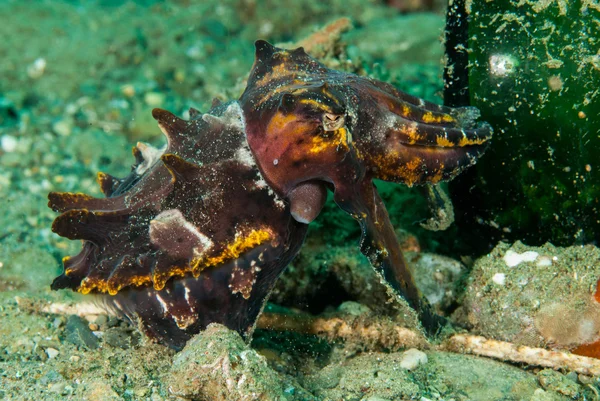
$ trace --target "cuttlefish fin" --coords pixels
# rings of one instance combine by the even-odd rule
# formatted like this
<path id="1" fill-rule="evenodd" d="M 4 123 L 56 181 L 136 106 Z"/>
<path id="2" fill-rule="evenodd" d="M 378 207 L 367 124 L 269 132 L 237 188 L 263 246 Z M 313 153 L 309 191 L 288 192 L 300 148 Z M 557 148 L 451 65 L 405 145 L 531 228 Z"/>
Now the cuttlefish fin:
<path id="1" fill-rule="evenodd" d="M 371 180 L 366 180 L 353 187 L 335 190 L 334 199 L 337 204 L 359 222 L 362 232 L 360 248 L 378 274 L 392 291 L 402 297 L 417 313 L 426 332 L 431 335 L 437 334 L 446 323 L 446 319 L 436 314 L 431 307 L 429 303 L 416 286 L 412 273 L 402 254 L 399 243 L 390 220 L 385 206 Z"/>

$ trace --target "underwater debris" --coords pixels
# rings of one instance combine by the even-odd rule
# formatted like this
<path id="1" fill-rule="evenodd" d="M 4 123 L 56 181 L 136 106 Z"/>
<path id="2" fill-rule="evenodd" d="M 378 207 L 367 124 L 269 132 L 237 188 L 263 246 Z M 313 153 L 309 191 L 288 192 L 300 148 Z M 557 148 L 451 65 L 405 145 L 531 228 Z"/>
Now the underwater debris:
<path id="1" fill-rule="evenodd" d="M 507 361 L 523 363 L 533 366 L 537 366 L 548 367 L 554 369 L 567 369 L 579 373 L 592 376 L 600 376 L 600 361 L 596 358 L 574 355 L 568 352 L 557 351 L 553 351 L 541 348 L 529 347 L 507 342 L 488 339 L 482 336 L 464 335 L 459 335 L 453 336 L 443 343 L 442 349 L 455 352 L 472 354 Z"/>
<path id="2" fill-rule="evenodd" d="M 600 145 L 598 130 L 600 119 L 598 56 L 597 39 L 600 35 L 599 11 L 596 1 L 496 1 L 468 0 L 451 3 L 446 34 L 447 65 L 445 103 L 452 106 L 473 105 L 480 109 L 482 118 L 491 123 L 500 135 L 492 150 L 486 154 L 486 160 L 450 185 L 450 192 L 455 202 L 458 226 L 471 250 L 480 253 L 488 252 L 500 240 L 511 242 L 518 240 L 539 246 L 547 242 L 562 246 L 600 241 L 600 175 L 591 173 L 586 167 L 597 162 Z M 578 32 L 578 40 L 575 44 L 571 37 L 573 32 Z"/>
<path id="3" fill-rule="evenodd" d="M 275 331 L 291 331 L 308 335 L 316 335 L 324 338 L 331 342 L 342 341 L 350 342 L 359 348 L 371 350 L 396 350 L 410 348 L 428 349 L 429 345 L 423 334 L 416 330 L 400 326 L 392 319 L 368 313 L 357 316 L 345 315 L 338 313 L 328 316 L 316 317 L 306 314 L 279 314 L 270 312 L 262 314 L 257 323 L 257 327 Z"/>

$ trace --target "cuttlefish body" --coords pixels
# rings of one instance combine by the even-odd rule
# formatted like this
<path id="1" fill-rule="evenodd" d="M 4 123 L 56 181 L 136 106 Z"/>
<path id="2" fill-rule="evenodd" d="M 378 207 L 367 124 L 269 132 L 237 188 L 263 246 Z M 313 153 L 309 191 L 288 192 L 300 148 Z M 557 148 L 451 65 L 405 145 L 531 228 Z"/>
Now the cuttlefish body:
<path id="1" fill-rule="evenodd" d="M 301 47 L 289 52 L 259 40 L 256 44 L 256 59 L 245 91 L 239 100 L 216 105 L 205 114 L 192 109 L 189 122 L 157 108 L 152 113 L 168 142 L 161 150 L 139 142 L 134 149 L 136 162 L 129 176 L 121 180 L 99 172 L 98 181 L 106 198 L 94 198 L 84 194 L 50 193 L 49 207 L 60 213 L 53 225 L 53 231 L 70 239 L 83 239 L 83 249 L 77 256 L 64 258 L 64 272 L 51 284 L 53 289 L 71 288 L 81 293 L 103 293 L 107 304 L 139 325 L 149 337 L 179 349 L 188 339 L 213 322 L 221 323 L 249 338 L 259 315 L 279 275 L 299 251 L 310 222 L 316 218 L 325 203 L 328 190 L 333 191 L 335 203 L 358 221 L 362 229 L 361 250 L 389 286 L 418 312 L 426 329 L 435 332 L 440 322 L 418 290 L 399 248 L 385 207 L 372 182 L 374 178 L 408 184 L 433 184 L 453 177 L 480 157 L 492 132 L 488 124 L 475 122 L 478 113 L 473 108 L 448 108 L 420 100 L 379 81 L 329 69 L 307 55 Z"/>

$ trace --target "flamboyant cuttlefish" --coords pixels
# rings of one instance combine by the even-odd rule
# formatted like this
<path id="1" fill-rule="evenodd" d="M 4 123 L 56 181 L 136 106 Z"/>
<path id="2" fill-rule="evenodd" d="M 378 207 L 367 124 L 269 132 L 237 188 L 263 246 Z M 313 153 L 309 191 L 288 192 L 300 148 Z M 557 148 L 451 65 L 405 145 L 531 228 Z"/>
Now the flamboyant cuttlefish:
<path id="1" fill-rule="evenodd" d="M 153 115 L 168 142 L 161 150 L 139 142 L 133 150 L 136 161 L 129 176 L 121 180 L 99 172 L 98 182 L 106 198 L 97 199 L 81 193 L 49 193 L 49 206 L 59 213 L 51 229 L 63 237 L 83 240 L 83 250 L 75 257 L 64 257 L 64 273 L 55 279 L 51 289 L 71 288 L 81 293 L 103 293 L 109 305 L 139 325 L 149 337 L 175 348 L 181 348 L 190 337 L 213 322 L 221 323 L 248 338 L 278 276 L 299 251 L 309 224 L 318 215 L 326 200 L 327 190 L 333 191 L 335 202 L 360 223 L 363 235 L 359 247 L 382 278 L 418 312 L 426 329 L 435 330 L 438 320 L 416 287 L 405 262 L 385 208 L 372 182 L 374 178 L 408 184 L 436 183 L 453 177 L 480 157 L 492 132 L 486 123 L 476 123 L 477 111 L 471 108 L 449 108 L 433 104 L 400 92 L 387 83 L 329 69 L 307 55 L 302 48 L 287 51 L 257 40 L 255 61 L 245 91 L 238 101 L 215 104 L 205 115 L 192 108 L 188 122 L 162 109 L 153 109 Z"/>

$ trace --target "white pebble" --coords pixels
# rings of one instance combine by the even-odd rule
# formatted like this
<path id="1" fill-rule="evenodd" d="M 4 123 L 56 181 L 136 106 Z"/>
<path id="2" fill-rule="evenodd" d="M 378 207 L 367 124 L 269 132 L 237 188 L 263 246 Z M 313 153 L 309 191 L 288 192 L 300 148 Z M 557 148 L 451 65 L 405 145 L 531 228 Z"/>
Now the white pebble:
<path id="1" fill-rule="evenodd" d="M 13 152 L 17 147 L 18 143 L 17 139 L 15 137 L 8 135 L 3 135 L 0 140 L 0 145 L 3 151 L 7 153 Z"/>
<path id="2" fill-rule="evenodd" d="M 551 266 L 552 264 L 552 260 L 550 257 L 546 256 L 541 256 L 537 261 L 536 266 L 540 267 Z"/>
<path id="3" fill-rule="evenodd" d="M 492 277 L 492 281 L 497 284 L 503 286 L 505 283 L 506 279 L 506 275 L 503 273 L 497 273 Z"/>
<path id="4" fill-rule="evenodd" d="M 428 361 L 427 355 L 425 353 L 414 348 L 411 348 L 403 353 L 403 356 L 400 362 L 400 367 L 404 369 L 410 370 L 414 370 L 420 365 L 426 364 Z"/>
<path id="5" fill-rule="evenodd" d="M 57 349 L 49 347 L 50 348 L 46 348 L 45 351 L 48 356 L 49 359 L 52 359 L 58 356 L 59 352 Z"/>
<path id="6" fill-rule="evenodd" d="M 68 120 L 62 119 L 55 122 L 52 127 L 54 132 L 55 132 L 59 135 L 64 136 L 68 136 L 71 134 L 72 130 L 72 125 Z"/>
<path id="7" fill-rule="evenodd" d="M 539 255 L 537 252 L 532 251 L 528 251 L 520 254 L 509 249 L 504 256 L 503 259 L 508 267 L 514 267 L 518 265 L 523 262 L 532 262 L 536 260 Z"/>
<path id="8" fill-rule="evenodd" d="M 27 73 L 29 77 L 35 79 L 39 78 L 44 74 L 47 63 L 45 59 L 43 58 L 37 58 L 34 62 L 27 67 Z"/>
<path id="9" fill-rule="evenodd" d="M 159 107 L 163 105 L 165 101 L 165 97 L 166 96 L 161 93 L 155 92 L 147 92 L 144 96 L 144 100 L 147 105 L 151 107 Z"/>

